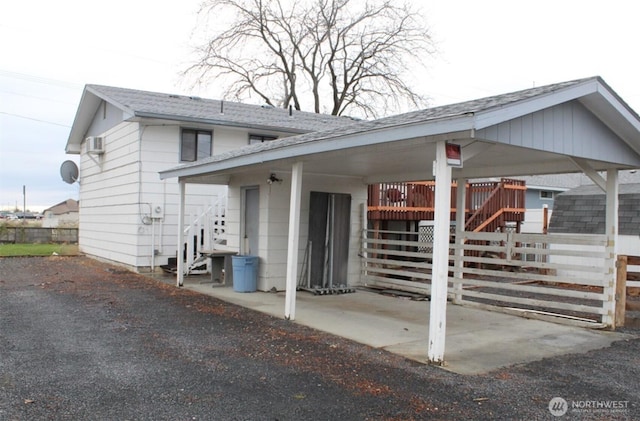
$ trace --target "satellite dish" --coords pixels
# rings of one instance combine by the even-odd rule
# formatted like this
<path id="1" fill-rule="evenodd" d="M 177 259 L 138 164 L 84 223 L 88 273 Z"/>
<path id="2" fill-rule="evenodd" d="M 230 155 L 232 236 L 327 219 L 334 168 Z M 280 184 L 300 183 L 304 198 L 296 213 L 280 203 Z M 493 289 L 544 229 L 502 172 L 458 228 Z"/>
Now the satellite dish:
<path id="1" fill-rule="evenodd" d="M 77 165 L 72 160 L 68 160 L 63 162 L 60 168 L 60 173 L 62 177 L 63 181 L 69 184 L 72 184 L 78 180 L 78 176 L 79 172 Z"/>

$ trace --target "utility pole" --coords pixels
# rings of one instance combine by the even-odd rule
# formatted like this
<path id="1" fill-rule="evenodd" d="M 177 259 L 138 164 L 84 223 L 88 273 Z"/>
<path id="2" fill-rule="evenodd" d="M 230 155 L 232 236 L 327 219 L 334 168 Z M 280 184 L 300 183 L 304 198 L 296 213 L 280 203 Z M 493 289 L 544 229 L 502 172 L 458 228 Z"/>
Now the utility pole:
<path id="1" fill-rule="evenodd" d="M 23 224 L 26 224 L 26 185 L 23 185 Z"/>

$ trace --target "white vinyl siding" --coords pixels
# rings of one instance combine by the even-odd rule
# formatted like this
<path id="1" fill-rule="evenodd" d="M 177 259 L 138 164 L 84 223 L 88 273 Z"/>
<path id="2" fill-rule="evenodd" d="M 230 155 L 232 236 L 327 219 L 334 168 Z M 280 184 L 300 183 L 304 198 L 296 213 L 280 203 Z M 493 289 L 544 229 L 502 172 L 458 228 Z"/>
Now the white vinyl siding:
<path id="1" fill-rule="evenodd" d="M 168 258 L 176 256 L 177 220 L 179 196 L 177 179 L 160 180 L 158 172 L 175 167 L 180 161 L 181 124 L 122 122 L 102 133 L 96 130 L 102 126 L 102 107 L 100 107 L 92 125 L 95 129 L 92 135 L 105 136 L 105 153 L 101 155 L 88 154 L 83 144 L 80 162 L 80 221 L 79 240 L 81 250 L 86 254 L 118 263 L 144 272 L 152 265 L 152 254 L 155 250 L 154 265 L 159 266 L 167 263 Z M 192 216 L 196 216 L 226 196 L 226 186 L 199 184 L 187 184 L 185 224 L 189 224 Z M 202 126 L 195 129 L 213 132 L 212 147 L 214 155 L 246 146 L 249 133 L 248 129 Z M 160 214 L 153 213 L 156 208 L 161 210 Z"/>
<path id="2" fill-rule="evenodd" d="M 214 135 L 213 153 L 216 155 L 228 152 L 232 150 L 247 146 L 248 142 L 248 132 L 245 128 L 241 130 L 229 128 L 216 128 Z"/>
<path id="3" fill-rule="evenodd" d="M 87 154 L 85 144 L 80 163 L 80 208 L 79 241 L 81 249 L 85 253 L 106 259 L 134 266 L 136 262 L 137 240 L 136 236 L 138 165 L 138 124 L 125 122 L 100 135 L 105 136 L 105 153 L 101 155 Z"/>
<path id="4" fill-rule="evenodd" d="M 176 257 L 177 227 L 177 220 L 179 201 L 178 181 L 176 179 L 162 180 L 158 176 L 159 171 L 174 167 L 179 159 L 178 151 L 181 128 L 177 126 L 155 126 L 149 125 L 144 128 L 142 140 L 142 163 L 140 193 L 141 217 L 152 216 L 151 212 L 157 208 L 161 207 L 163 219 L 153 220 L 154 224 L 140 222 L 138 229 L 138 267 L 148 267 L 151 263 L 151 241 L 152 233 L 155 238 L 154 248 L 159 253 L 155 256 L 156 265 L 163 264 L 170 257 Z M 226 194 L 226 186 L 189 184 L 186 188 L 185 225 L 189 225 L 190 217 L 202 213 L 207 207 Z"/>
<path id="5" fill-rule="evenodd" d="M 236 250 L 240 249 L 240 219 L 241 187 L 246 186 L 260 186 L 260 206 L 259 249 L 257 254 L 260 258 L 258 281 L 258 290 L 267 291 L 274 287 L 279 290 L 285 290 L 289 219 L 290 188 L 291 178 L 290 173 L 277 174 L 284 182 L 269 185 L 265 182 L 270 173 L 262 172 L 249 174 L 243 177 L 234 177 L 233 183 L 229 187 L 226 225 L 228 246 Z M 345 193 L 351 195 L 350 237 L 348 271 L 348 279 L 355 281 L 360 279 L 360 264 L 358 254 L 362 224 L 361 205 L 367 204 L 367 186 L 359 179 L 347 177 L 336 177 L 313 175 L 303 176 L 303 187 L 301 201 L 300 236 L 298 263 L 299 267 L 296 273 L 300 273 L 308 240 L 308 225 L 310 198 L 310 191 L 320 191 L 334 193 Z"/>

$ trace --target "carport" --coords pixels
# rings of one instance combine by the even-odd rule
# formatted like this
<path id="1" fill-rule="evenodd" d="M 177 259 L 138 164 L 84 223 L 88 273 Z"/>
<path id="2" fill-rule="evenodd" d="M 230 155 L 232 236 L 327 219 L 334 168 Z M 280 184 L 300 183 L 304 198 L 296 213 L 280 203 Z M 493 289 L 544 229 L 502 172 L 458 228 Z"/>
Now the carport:
<path id="1" fill-rule="evenodd" d="M 610 306 L 614 305 L 618 196 L 618 170 L 640 168 L 640 118 L 600 77 L 592 77 L 456 104 L 427 109 L 372 121 L 361 121 L 342 129 L 307 134 L 255 145 L 161 172 L 161 179 L 178 177 L 183 205 L 185 185 L 189 183 L 229 184 L 234 178 L 253 171 L 290 174 L 289 226 L 286 250 L 286 292 L 284 318 L 295 320 L 296 284 L 300 254 L 300 209 L 302 185 L 317 176 L 339 176 L 359 180 L 365 190 L 368 184 L 393 181 L 436 180 L 436 192 L 428 350 L 428 361 L 438 364 L 444 363 L 448 274 L 451 184 L 454 179 L 462 186 L 467 179 L 578 172 L 584 172 L 606 193 L 607 279 L 605 292 L 611 296 Z M 464 189 L 458 189 L 457 207 L 464 209 Z M 183 232 L 184 207 L 180 205 L 178 233 Z M 613 325 L 613 308 L 609 308 L 603 319 Z M 182 285 L 182 269 L 179 265 L 177 284 Z M 178 238 L 178 256 L 182 254 L 182 239 Z M 465 224 L 458 223 L 456 230 L 459 235 Z"/>

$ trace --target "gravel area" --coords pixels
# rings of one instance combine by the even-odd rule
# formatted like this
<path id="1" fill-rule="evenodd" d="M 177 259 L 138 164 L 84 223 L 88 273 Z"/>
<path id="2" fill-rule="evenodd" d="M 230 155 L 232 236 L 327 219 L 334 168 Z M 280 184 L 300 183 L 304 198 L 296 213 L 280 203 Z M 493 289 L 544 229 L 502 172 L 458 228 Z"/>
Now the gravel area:
<path id="1" fill-rule="evenodd" d="M 640 419 L 640 339 L 618 341 L 608 348 L 581 354 L 566 355 L 474 376 L 458 375 L 437 367 L 418 364 L 389 353 L 227 303 L 84 257 L 0 258 L 0 420 L 332 420 L 523 419 Z M 563 398 L 556 410 L 567 409 L 566 415 L 555 417 L 549 409 L 550 400 L 557 397 Z"/>

